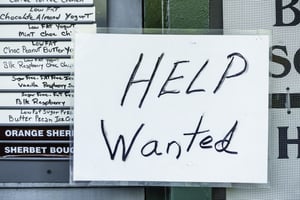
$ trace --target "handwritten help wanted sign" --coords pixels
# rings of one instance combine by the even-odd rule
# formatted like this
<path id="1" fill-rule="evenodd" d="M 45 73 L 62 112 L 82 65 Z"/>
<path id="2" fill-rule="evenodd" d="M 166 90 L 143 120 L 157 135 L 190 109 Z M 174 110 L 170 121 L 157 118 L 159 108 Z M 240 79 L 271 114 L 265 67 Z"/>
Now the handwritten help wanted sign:
<path id="1" fill-rule="evenodd" d="M 269 43 L 268 36 L 165 35 L 94 34 L 77 34 L 75 38 L 75 60 L 74 139 L 74 181 L 145 181 L 176 182 L 222 182 L 267 183 L 268 125 L 268 83 Z"/>

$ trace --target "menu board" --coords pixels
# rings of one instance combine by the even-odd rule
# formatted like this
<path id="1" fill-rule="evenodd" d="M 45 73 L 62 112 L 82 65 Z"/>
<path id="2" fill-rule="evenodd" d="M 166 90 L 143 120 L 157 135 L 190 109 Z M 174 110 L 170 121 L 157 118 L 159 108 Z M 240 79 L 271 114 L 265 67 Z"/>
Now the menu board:
<path id="1" fill-rule="evenodd" d="M 36 159 L 69 159 L 72 152 L 71 138 L 74 132 L 69 128 L 73 121 L 72 103 L 73 99 L 73 62 L 72 58 L 73 50 L 71 38 L 75 30 L 87 32 L 95 32 L 96 28 L 95 19 L 95 7 L 92 0 L 1 0 L 0 5 L 0 99 L 0 159 L 4 160 L 11 159 L 31 160 Z"/>

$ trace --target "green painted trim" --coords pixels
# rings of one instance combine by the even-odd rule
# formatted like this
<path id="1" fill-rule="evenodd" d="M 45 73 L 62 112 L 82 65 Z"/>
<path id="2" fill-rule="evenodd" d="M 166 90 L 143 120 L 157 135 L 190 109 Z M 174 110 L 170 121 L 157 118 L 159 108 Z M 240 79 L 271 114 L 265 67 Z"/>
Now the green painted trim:
<path id="1" fill-rule="evenodd" d="M 170 191 L 170 198 L 169 200 L 207 200 L 211 200 L 211 188 L 201 187 L 203 188 L 197 187 L 172 187 Z"/>
<path id="2" fill-rule="evenodd" d="M 167 187 L 146 187 L 145 190 L 145 200 L 170 200 L 169 195 L 169 188 Z"/>
<path id="3" fill-rule="evenodd" d="M 161 28 L 180 29 L 209 29 L 209 0 L 144 0 L 144 28 L 156 28 L 163 29 Z M 197 200 L 211 200 L 212 192 L 212 188 L 194 187 L 171 187 L 167 190 L 163 187 L 159 187 L 155 188 L 151 187 L 145 189 L 145 194 L 146 200 Z"/>
<path id="4" fill-rule="evenodd" d="M 178 28 L 199 29 L 205 29 L 209 28 L 209 1 L 207 0 L 169 0 L 167 5 L 168 9 L 169 21 L 169 28 Z"/>
<path id="5" fill-rule="evenodd" d="M 162 28 L 195 29 L 209 29 L 209 0 L 144 0 L 144 28 Z"/>
<path id="6" fill-rule="evenodd" d="M 144 28 L 162 28 L 162 10 L 161 4 L 162 6 L 161 0 L 144 0 L 144 21 Z"/>

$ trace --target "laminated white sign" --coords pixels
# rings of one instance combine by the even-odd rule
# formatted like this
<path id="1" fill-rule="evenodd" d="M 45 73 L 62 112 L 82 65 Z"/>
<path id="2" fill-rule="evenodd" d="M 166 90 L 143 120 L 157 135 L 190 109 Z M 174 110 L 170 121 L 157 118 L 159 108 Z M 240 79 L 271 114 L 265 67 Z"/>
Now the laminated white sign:
<path id="1" fill-rule="evenodd" d="M 75 67 L 74 122 L 74 181 L 151 181 L 168 182 L 232 182 L 267 183 L 268 127 L 268 85 L 269 39 L 266 35 L 249 36 L 158 35 L 99 34 L 78 34 L 75 38 Z"/>

